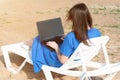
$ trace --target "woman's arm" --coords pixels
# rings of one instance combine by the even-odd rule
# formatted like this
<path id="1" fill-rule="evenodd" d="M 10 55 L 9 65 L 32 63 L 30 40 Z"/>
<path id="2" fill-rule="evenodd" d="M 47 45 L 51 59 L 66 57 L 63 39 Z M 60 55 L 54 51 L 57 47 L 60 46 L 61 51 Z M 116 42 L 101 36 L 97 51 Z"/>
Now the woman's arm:
<path id="1" fill-rule="evenodd" d="M 59 47 L 57 43 L 53 41 L 49 41 L 48 43 L 47 41 L 47 45 L 55 49 L 57 56 L 60 62 L 63 64 L 68 60 L 68 57 L 67 57 L 60 53 L 60 51 Z"/>

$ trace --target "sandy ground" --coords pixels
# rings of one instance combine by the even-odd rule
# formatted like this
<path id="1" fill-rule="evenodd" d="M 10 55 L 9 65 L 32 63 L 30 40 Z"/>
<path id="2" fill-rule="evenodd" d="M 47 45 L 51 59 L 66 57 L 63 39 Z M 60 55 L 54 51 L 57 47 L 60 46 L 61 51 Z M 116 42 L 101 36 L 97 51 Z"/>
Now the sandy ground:
<path id="1" fill-rule="evenodd" d="M 120 62 L 120 34 L 120 1 L 118 0 L 0 0 L 0 46 L 14 43 L 28 40 L 35 37 L 38 33 L 37 32 L 36 22 L 39 21 L 57 17 L 61 17 L 62 19 L 63 24 L 65 32 L 66 33 L 70 31 L 70 25 L 65 22 L 65 16 L 70 7 L 79 2 L 83 2 L 87 4 L 92 14 L 94 23 L 94 26 L 100 29 L 103 34 L 103 35 L 107 35 L 110 36 L 110 40 L 107 46 L 111 62 Z M 5 65 L 3 56 L 1 50 L 0 52 L 0 80 L 44 80 L 44 77 L 43 72 L 36 74 L 33 73 L 33 66 L 27 63 L 21 72 L 15 75 L 7 71 Z M 53 73 L 54 77 L 55 80 L 79 80 L 78 78 L 74 77 L 60 75 Z M 15 66 L 20 65 L 21 61 L 23 61 L 23 58 L 16 55 L 10 55 L 10 56 L 12 59 L 11 60 Z M 118 73 L 116 77 L 112 80 L 119 80 L 120 73 Z M 102 61 L 101 57 L 103 56 L 101 54 L 99 58 L 98 56 L 95 60 Z"/>

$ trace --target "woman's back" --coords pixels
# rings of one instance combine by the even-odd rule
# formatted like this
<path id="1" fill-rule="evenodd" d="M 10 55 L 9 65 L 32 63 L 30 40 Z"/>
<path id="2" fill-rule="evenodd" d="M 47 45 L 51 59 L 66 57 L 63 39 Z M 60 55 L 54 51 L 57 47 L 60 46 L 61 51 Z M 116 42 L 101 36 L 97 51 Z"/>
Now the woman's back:
<path id="1" fill-rule="evenodd" d="M 74 33 L 75 32 L 69 32 L 71 33 L 68 33 L 63 42 L 61 46 L 60 45 L 60 50 L 62 54 L 68 57 L 70 57 L 70 56 L 78 46 L 80 44 L 80 40 L 79 42 Z M 101 36 L 101 33 L 98 29 L 94 28 L 90 28 L 92 29 L 88 30 L 88 38 L 92 38 Z"/>

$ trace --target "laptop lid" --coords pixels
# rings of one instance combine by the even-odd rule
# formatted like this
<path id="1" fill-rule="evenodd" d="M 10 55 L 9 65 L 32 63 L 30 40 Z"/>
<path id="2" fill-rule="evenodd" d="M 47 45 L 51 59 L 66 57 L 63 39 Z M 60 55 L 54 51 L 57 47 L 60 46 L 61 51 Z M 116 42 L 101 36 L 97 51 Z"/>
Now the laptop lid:
<path id="1" fill-rule="evenodd" d="M 37 22 L 38 34 L 39 32 L 40 40 L 43 41 L 48 40 L 57 36 L 63 36 L 64 34 L 63 26 L 62 25 L 61 18 L 55 18 L 47 20 Z"/>

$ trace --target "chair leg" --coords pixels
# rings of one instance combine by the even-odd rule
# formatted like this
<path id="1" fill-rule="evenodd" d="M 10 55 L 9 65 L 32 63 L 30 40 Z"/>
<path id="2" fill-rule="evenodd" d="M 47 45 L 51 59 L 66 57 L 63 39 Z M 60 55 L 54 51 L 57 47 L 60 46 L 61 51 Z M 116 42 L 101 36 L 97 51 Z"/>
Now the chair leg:
<path id="1" fill-rule="evenodd" d="M 87 76 L 86 72 L 81 76 L 80 80 L 93 80 L 88 76 Z"/>
<path id="2" fill-rule="evenodd" d="M 8 50 L 5 50 L 4 46 L 3 48 L 2 46 L 3 55 L 6 67 L 8 69 L 11 65 L 9 54 Z"/>
<path id="3" fill-rule="evenodd" d="M 20 71 L 24 66 L 26 62 L 26 61 L 25 59 L 18 69 L 17 69 L 12 66 L 10 66 L 6 69 L 9 71 L 13 73 L 13 74 L 17 74 L 19 71 L 20 73 Z"/>
<path id="4" fill-rule="evenodd" d="M 118 72 L 111 74 L 107 75 L 107 77 L 103 80 L 112 80 L 115 76 L 117 73 Z"/>
<path id="5" fill-rule="evenodd" d="M 53 80 L 53 78 L 51 72 L 51 71 L 46 68 L 41 69 L 43 70 L 46 80 Z"/>
<path id="6" fill-rule="evenodd" d="M 25 60 L 27 59 L 25 59 L 18 69 L 15 69 L 11 64 L 10 58 L 9 55 L 9 50 L 8 50 L 4 47 L 2 47 L 3 54 L 5 62 L 6 67 L 8 71 L 12 72 L 13 74 L 17 74 L 24 66 L 27 61 Z"/>

